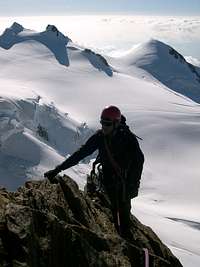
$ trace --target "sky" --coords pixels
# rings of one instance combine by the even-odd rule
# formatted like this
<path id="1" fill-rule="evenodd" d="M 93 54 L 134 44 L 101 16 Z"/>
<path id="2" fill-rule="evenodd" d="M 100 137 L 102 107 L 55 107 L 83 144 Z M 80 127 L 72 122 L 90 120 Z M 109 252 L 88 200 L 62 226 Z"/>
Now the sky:
<path id="1" fill-rule="evenodd" d="M 101 0 L 96 1 L 92 0 L 56 0 L 58 1 L 50 0 L 34 0 L 36 1 L 28 0 L 18 0 L 16 5 L 13 0 L 0 0 L 0 16 L 21 15 L 37 15 L 41 14 L 44 15 L 78 13 L 123 13 L 155 15 L 200 15 L 200 4 L 199 0 L 169 0 L 165 1 L 161 0 Z"/>

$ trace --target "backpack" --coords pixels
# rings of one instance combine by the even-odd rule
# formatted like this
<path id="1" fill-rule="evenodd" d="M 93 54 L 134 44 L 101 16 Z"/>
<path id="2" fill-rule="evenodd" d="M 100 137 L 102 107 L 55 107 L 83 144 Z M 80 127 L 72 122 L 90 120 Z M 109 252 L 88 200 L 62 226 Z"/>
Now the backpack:
<path id="1" fill-rule="evenodd" d="M 140 148 L 139 143 L 137 139 L 142 139 L 138 137 L 133 133 L 132 132 L 133 137 L 131 138 L 133 143 L 134 143 L 136 154 L 133 160 L 134 161 L 131 161 L 127 170 L 126 184 L 126 188 L 128 196 L 131 198 L 137 197 L 140 185 L 140 182 L 142 174 L 144 162 L 144 155 L 141 149 Z"/>
<path id="2" fill-rule="evenodd" d="M 104 142 L 107 153 L 110 163 L 114 170 L 117 177 L 119 177 L 122 183 L 122 191 L 124 191 L 124 196 L 128 196 L 128 198 L 133 198 L 137 196 L 138 194 L 143 167 L 144 161 L 144 157 L 143 153 L 140 148 L 137 138 L 141 139 L 131 132 L 128 126 L 124 123 L 125 124 L 121 125 L 119 130 L 122 132 L 125 137 L 129 140 L 130 146 L 132 146 L 134 150 L 135 157 L 134 158 L 130 158 L 130 162 L 127 169 L 123 170 L 120 167 L 113 157 L 108 145 L 105 139 L 104 138 Z"/>

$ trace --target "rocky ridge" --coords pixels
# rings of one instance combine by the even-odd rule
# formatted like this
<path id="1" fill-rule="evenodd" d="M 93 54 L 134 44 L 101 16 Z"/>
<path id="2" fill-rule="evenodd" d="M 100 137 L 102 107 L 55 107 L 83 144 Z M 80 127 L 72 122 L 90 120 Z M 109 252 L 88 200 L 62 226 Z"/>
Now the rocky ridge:
<path id="1" fill-rule="evenodd" d="M 72 179 L 67 176 L 62 176 L 59 184 L 50 184 L 48 180 L 34 181 L 29 181 L 15 192 L 8 192 L 6 189 L 0 188 L 0 266 L 31 267 L 79 266 L 83 267 L 90 266 L 100 267 L 101 266 L 107 267 L 121 266 L 125 267 L 132 266 L 134 267 L 145 266 L 144 248 L 148 249 L 150 257 L 150 267 L 182 267 L 181 263 L 159 239 L 153 231 L 148 227 L 143 225 L 133 216 L 131 229 L 132 237 L 128 240 L 121 238 L 116 231 L 112 219 L 109 201 L 104 194 L 99 193 L 91 197 L 87 194 L 79 190 L 78 186 Z"/>

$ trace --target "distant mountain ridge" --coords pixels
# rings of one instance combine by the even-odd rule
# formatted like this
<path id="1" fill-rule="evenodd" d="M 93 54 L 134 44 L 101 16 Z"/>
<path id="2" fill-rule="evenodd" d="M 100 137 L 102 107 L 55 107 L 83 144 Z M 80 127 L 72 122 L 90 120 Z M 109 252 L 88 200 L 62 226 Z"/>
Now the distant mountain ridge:
<path id="1" fill-rule="evenodd" d="M 189 63 L 186 60 L 180 53 L 170 46 L 158 40 L 153 39 L 142 44 L 127 55 L 119 58 L 119 62 L 121 59 L 129 69 L 133 66 L 135 66 L 146 71 L 167 87 L 189 98 L 198 103 L 200 103 L 200 68 Z M 47 47 L 55 56 L 59 63 L 66 66 L 70 67 L 69 50 L 76 50 L 89 61 L 92 66 L 98 70 L 105 72 L 108 76 L 112 77 L 115 66 L 111 66 L 109 63 L 109 59 L 107 60 L 102 55 L 98 54 L 91 50 L 74 44 L 71 39 L 63 34 L 53 25 L 47 25 L 46 30 L 39 33 L 26 29 L 21 25 L 15 22 L 14 22 L 12 26 L 6 29 L 0 37 L 0 48 L 9 49 L 14 45 L 19 43 L 33 40 L 41 43 Z"/>

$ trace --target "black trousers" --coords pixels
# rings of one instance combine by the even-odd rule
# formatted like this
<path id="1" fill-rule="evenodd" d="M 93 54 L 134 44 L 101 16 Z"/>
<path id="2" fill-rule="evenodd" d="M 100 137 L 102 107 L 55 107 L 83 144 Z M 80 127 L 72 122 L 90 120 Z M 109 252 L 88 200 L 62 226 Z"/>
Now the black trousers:
<path id="1" fill-rule="evenodd" d="M 130 232 L 130 217 L 131 203 L 131 199 L 128 198 L 126 193 L 123 189 L 123 185 L 119 183 L 114 183 L 116 184 L 109 185 L 105 185 L 104 187 L 109 199 L 111 203 L 112 209 L 113 218 L 115 226 L 118 232 L 121 236 L 126 237 Z"/>

